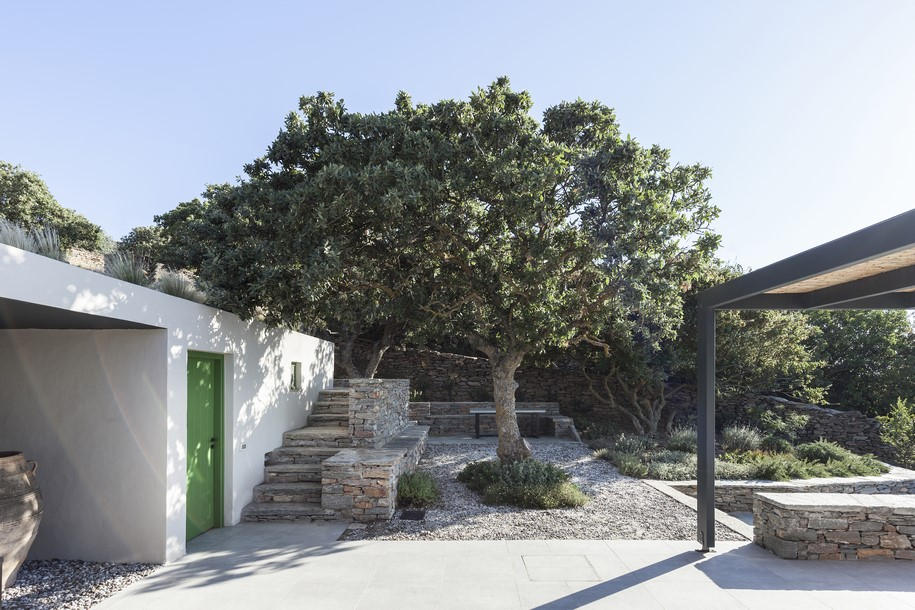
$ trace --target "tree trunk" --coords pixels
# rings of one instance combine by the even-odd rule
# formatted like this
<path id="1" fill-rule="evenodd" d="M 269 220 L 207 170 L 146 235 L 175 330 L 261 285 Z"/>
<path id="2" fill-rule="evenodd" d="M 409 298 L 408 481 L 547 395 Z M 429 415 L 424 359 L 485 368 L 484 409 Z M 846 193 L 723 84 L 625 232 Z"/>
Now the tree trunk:
<path id="1" fill-rule="evenodd" d="M 386 344 L 382 344 L 376 342 L 372 345 L 368 360 L 365 367 L 364 376 L 366 378 L 374 378 L 383 356 L 390 346 Z"/>
<path id="2" fill-rule="evenodd" d="M 389 322 L 384 327 L 381 337 L 372 344 L 367 362 L 365 366 L 365 377 L 370 379 L 374 377 L 382 359 L 387 350 L 393 345 L 398 334 L 397 326 L 393 323 Z"/>
<path id="3" fill-rule="evenodd" d="M 517 387 L 515 380 L 515 373 L 523 357 L 523 353 L 517 352 L 502 353 L 495 351 L 489 356 L 493 380 L 493 392 L 495 405 L 498 434 L 498 444 L 497 455 L 504 464 L 525 459 L 531 457 L 531 451 L 526 441 L 522 438 L 518 424 L 515 408 L 515 391 Z"/>
<path id="4" fill-rule="evenodd" d="M 339 363 L 345 372 L 348 378 L 361 378 L 353 360 L 353 345 L 356 337 L 354 336 L 347 336 L 340 344 Z"/>

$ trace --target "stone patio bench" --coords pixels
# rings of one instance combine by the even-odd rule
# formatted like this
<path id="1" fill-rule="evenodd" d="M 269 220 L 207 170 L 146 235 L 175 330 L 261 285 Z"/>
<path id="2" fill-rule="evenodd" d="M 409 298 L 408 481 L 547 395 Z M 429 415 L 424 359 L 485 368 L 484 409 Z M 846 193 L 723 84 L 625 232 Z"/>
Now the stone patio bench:
<path id="1" fill-rule="evenodd" d="M 333 512 L 339 518 L 348 518 L 362 522 L 391 519 L 394 515 L 397 492 L 397 481 L 400 476 L 414 470 L 424 450 L 429 430 L 428 426 L 413 424 L 407 426 L 380 448 L 351 448 L 342 450 L 322 462 L 321 480 L 322 486 L 321 504 L 323 509 Z"/>
<path id="2" fill-rule="evenodd" d="M 886 494 L 794 493 L 757 493 L 754 499 L 754 541 L 779 557 L 790 559 L 856 560 L 860 559 L 915 560 L 915 496 Z"/>

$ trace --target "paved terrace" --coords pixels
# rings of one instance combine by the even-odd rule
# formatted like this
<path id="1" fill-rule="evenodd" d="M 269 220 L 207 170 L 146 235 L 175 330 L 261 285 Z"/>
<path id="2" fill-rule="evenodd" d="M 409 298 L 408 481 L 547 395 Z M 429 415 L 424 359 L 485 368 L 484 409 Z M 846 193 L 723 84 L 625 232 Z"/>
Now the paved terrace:
<path id="1" fill-rule="evenodd" d="M 346 524 L 330 522 L 309 524 L 253 523 L 211 531 L 188 544 L 189 555 L 99 605 L 102 609 L 267 608 L 373 609 L 402 608 L 534 608 L 545 610 L 572 608 L 750 608 L 814 610 L 820 608 L 915 608 L 915 565 L 911 562 L 806 562 L 782 560 L 750 543 L 720 542 L 715 553 L 705 556 L 695 553 L 696 543 L 680 541 L 378 541 L 336 542 Z"/>

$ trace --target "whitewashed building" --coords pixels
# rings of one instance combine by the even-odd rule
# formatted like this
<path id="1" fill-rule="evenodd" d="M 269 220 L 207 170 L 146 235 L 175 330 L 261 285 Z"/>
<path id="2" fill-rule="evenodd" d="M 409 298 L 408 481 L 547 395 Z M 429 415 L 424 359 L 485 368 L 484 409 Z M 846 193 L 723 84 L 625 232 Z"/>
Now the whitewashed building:
<path id="1" fill-rule="evenodd" d="M 285 431 L 302 426 L 320 390 L 332 386 L 333 344 L 300 333 L 268 328 L 256 321 L 246 322 L 232 314 L 0 244 L 0 450 L 20 450 L 39 464 L 38 477 L 45 504 L 44 518 L 30 557 L 125 562 L 164 562 L 183 556 L 187 539 L 211 527 L 235 524 L 263 476 L 264 453 L 275 447 Z"/>

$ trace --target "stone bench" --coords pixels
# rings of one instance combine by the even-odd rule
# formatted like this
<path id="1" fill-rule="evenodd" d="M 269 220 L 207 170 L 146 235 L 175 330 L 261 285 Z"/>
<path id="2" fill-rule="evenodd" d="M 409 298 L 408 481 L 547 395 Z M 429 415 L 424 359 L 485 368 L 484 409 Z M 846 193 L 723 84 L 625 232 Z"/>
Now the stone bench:
<path id="1" fill-rule="evenodd" d="M 459 436 L 475 434 L 476 416 L 470 412 L 477 409 L 494 409 L 494 402 L 409 402 L 409 419 L 430 426 L 430 436 Z M 553 402 L 520 402 L 516 402 L 516 410 L 545 410 L 543 414 L 537 418 L 523 416 L 518 418 L 519 428 L 523 436 L 553 436 L 566 439 L 580 440 L 572 418 L 560 414 L 559 403 Z M 494 417 L 487 417 L 479 422 L 481 435 L 487 436 L 496 434 L 497 430 Z"/>
<path id="2" fill-rule="evenodd" d="M 886 559 L 915 560 L 915 496 L 886 494 L 875 495 L 830 493 L 757 493 L 754 500 L 754 541 L 780 557 L 788 559 L 830 559 L 835 560 Z"/>
<path id="3" fill-rule="evenodd" d="M 381 448 L 345 448 L 322 462 L 322 493 L 321 500 L 322 508 L 333 512 L 339 518 L 349 518 L 361 522 L 391 519 L 394 515 L 397 492 L 397 481 L 400 476 L 414 470 L 424 450 L 429 430 L 428 426 L 412 424 L 406 427 L 397 435 L 392 438 Z"/>

